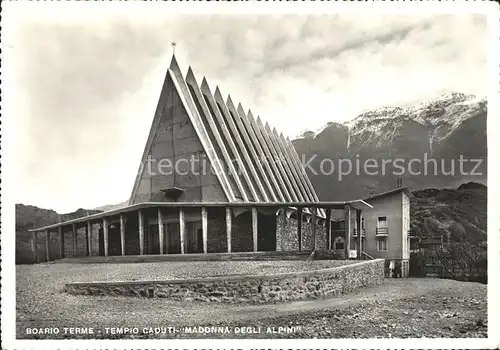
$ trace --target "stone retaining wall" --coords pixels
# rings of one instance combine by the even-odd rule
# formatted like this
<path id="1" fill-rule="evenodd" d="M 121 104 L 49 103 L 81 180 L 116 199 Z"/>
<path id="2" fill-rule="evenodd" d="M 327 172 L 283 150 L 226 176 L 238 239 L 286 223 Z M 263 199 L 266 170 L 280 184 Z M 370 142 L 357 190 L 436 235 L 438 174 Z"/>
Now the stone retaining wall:
<path id="1" fill-rule="evenodd" d="M 263 276 L 232 276 L 185 280 L 113 282 L 75 283 L 66 284 L 65 291 L 71 294 L 92 295 L 107 295 L 114 296 L 118 295 L 142 297 L 168 298 L 174 300 L 235 303 L 243 302 L 260 303 L 312 299 L 333 296 L 356 290 L 363 287 L 381 284 L 384 278 L 384 259 L 376 259 L 332 268 L 310 271 L 279 274 Z"/>

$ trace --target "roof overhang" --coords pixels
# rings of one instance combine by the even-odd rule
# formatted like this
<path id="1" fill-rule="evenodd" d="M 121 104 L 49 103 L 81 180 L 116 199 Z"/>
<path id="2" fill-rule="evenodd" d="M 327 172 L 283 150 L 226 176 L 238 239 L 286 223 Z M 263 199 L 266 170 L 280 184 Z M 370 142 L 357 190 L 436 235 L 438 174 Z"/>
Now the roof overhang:
<path id="1" fill-rule="evenodd" d="M 366 200 L 355 200 L 348 203 L 349 206 L 355 209 L 363 210 L 364 209 L 369 209 L 373 208 L 373 206 L 365 201 Z"/>
<path id="2" fill-rule="evenodd" d="M 251 208 L 251 207 L 274 208 L 278 209 L 283 207 L 296 208 L 307 208 L 344 209 L 347 205 L 354 209 L 366 209 L 374 207 L 363 200 L 355 200 L 353 201 L 333 201 L 311 202 L 230 202 L 144 202 L 121 208 L 115 209 L 70 220 L 29 230 L 30 232 L 34 232 L 48 230 L 74 224 L 81 224 L 90 221 L 95 221 L 107 217 L 107 218 L 143 209 L 158 208 L 176 208 L 183 207 L 187 208 L 216 207 L 224 208 L 227 207 L 240 208 L 244 207 Z"/>
<path id="3" fill-rule="evenodd" d="M 375 200 L 373 199 L 378 199 L 378 198 L 403 192 L 410 198 L 414 197 L 411 191 L 405 186 L 406 187 L 401 187 L 397 188 L 387 191 L 376 194 L 364 199 L 366 201 Z"/>

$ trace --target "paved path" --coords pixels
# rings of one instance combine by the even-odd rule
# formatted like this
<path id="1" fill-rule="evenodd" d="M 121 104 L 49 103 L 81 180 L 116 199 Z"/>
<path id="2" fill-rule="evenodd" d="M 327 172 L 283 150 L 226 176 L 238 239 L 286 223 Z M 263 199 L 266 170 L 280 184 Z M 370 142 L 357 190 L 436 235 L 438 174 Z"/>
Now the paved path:
<path id="1" fill-rule="evenodd" d="M 445 288 L 453 289 L 455 285 L 455 281 L 436 279 L 417 279 L 409 278 L 407 279 L 386 279 L 382 285 L 365 288 L 357 292 L 347 294 L 328 299 L 297 301 L 285 303 L 261 305 L 205 305 L 211 310 L 209 315 L 202 313 L 194 314 L 188 318 L 183 319 L 181 323 L 190 322 L 194 324 L 209 322 L 213 322 L 214 319 L 222 319 L 228 322 L 231 320 L 236 321 L 259 319 L 269 317 L 278 317 L 286 314 L 303 313 L 315 310 L 335 309 L 350 306 L 355 306 L 368 301 L 377 300 L 386 300 L 390 301 L 405 298 L 417 297 L 433 291 Z M 198 304 L 198 310 L 200 310 L 200 304 Z"/>

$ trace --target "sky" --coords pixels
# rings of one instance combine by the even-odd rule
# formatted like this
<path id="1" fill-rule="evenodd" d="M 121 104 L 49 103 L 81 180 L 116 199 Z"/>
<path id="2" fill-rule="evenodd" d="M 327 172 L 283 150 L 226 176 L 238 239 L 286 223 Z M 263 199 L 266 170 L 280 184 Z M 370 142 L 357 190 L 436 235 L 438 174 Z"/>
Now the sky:
<path id="1" fill-rule="evenodd" d="M 171 41 L 176 41 L 176 56 L 184 74 L 191 65 L 200 83 L 204 75 L 213 90 L 218 85 L 224 95 L 230 94 L 232 98 L 291 138 L 308 129 L 318 129 L 328 122 L 345 122 L 370 109 L 386 106 L 406 106 L 453 91 L 484 96 L 487 65 L 487 23 L 484 15 L 460 14 L 415 15 L 410 14 L 248 15 L 164 15 L 126 11 L 119 14 L 97 15 L 82 8 L 77 16 L 66 16 L 63 10 L 52 16 L 21 16 L 7 26 L 8 36 L 3 49 L 12 59 L 8 68 L 13 82 L 10 94 L 16 98 L 11 107 L 15 117 L 13 124 L 16 202 L 66 212 L 126 201 L 130 195 L 163 81 L 172 53 Z"/>

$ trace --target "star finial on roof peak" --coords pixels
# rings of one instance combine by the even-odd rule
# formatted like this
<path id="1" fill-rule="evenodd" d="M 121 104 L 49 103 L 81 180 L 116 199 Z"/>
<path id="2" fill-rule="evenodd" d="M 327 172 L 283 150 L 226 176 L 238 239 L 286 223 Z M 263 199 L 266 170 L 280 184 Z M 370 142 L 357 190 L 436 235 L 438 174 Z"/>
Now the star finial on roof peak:
<path id="1" fill-rule="evenodd" d="M 173 56 L 175 56 L 175 50 L 177 43 L 174 41 L 172 41 L 170 45 L 171 45 L 173 52 Z"/>

